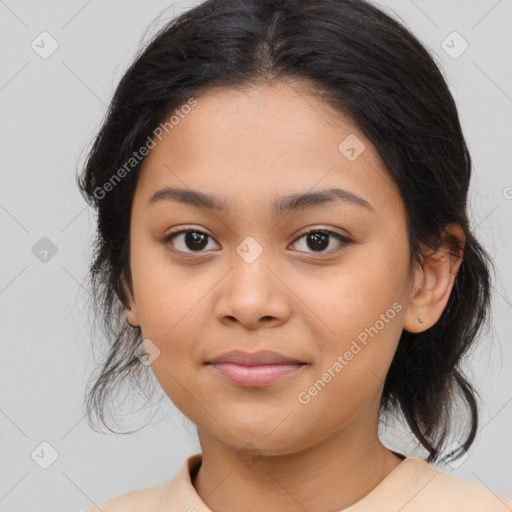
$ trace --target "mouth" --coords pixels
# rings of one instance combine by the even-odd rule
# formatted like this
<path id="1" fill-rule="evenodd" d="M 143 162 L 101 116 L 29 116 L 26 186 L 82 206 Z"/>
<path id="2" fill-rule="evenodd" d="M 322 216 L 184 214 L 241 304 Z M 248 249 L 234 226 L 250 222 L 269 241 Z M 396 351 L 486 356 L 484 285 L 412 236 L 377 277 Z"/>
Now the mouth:
<path id="1" fill-rule="evenodd" d="M 215 372 L 220 376 L 241 387 L 260 387 L 268 385 L 276 381 L 297 373 L 303 368 L 309 365 L 305 363 L 283 364 L 245 365 L 228 362 L 220 362 L 218 363 L 208 363 Z"/>
<path id="2" fill-rule="evenodd" d="M 239 350 L 232 350 L 214 358 L 205 364 L 209 366 L 220 376 L 229 380 L 230 382 L 243 387 L 259 387 L 268 385 L 276 381 L 298 373 L 298 371 L 309 364 L 297 358 L 285 355 L 278 352 L 264 350 L 252 353 Z"/>
<path id="3" fill-rule="evenodd" d="M 280 364 L 305 364 L 305 361 L 270 350 L 262 350 L 254 352 L 248 352 L 241 350 L 231 350 L 220 355 L 208 361 L 207 364 L 228 363 L 233 363 L 238 365 L 251 366 L 271 365 Z"/>

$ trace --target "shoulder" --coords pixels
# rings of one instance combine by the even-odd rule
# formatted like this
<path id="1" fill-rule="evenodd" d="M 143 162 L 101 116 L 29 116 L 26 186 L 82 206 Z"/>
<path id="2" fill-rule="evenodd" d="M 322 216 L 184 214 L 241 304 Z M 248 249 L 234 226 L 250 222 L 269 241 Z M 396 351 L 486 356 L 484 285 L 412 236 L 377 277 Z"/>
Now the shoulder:
<path id="1" fill-rule="evenodd" d="M 85 512 L 159 512 L 162 499 L 164 495 L 165 488 L 165 484 L 161 483 L 153 486 L 137 489 L 118 495 L 98 504 L 94 507 L 87 509 Z"/>
<path id="2" fill-rule="evenodd" d="M 422 510 L 426 503 L 435 504 L 438 512 L 461 510 L 465 512 L 480 512 L 484 510 L 488 512 L 512 512 L 512 501 L 484 485 L 458 477 L 423 461 L 419 461 L 421 468 L 423 489 L 417 496 L 411 500 L 411 511 L 415 510 L 414 501 L 418 506 L 418 510 Z"/>
<path id="3" fill-rule="evenodd" d="M 97 504 L 93 507 L 82 512 L 160 512 L 163 510 L 171 510 L 186 509 L 185 504 L 195 502 L 200 503 L 201 501 L 197 495 L 191 481 L 191 472 L 195 472 L 202 462 L 202 454 L 198 453 L 190 456 L 185 460 L 178 472 L 171 480 L 163 481 L 151 486 L 133 490 L 119 495 Z"/>

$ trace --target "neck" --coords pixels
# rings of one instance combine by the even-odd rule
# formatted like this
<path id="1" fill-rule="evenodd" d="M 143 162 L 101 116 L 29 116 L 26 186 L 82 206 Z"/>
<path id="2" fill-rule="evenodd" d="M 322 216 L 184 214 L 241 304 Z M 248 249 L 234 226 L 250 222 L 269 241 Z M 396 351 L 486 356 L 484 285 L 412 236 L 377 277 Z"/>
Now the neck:
<path id="1" fill-rule="evenodd" d="M 402 459 L 386 448 L 379 440 L 376 429 L 370 434 L 360 429 L 345 429 L 331 435 L 313 446 L 289 454 L 268 456 L 257 454 L 252 458 L 241 458 L 236 449 L 218 441 L 207 433 L 198 429 L 202 455 L 202 463 L 193 481 L 197 493 L 209 508 L 226 512 L 258 512 L 262 510 L 269 512 L 282 512 L 283 508 L 290 512 L 303 512 L 307 510 L 325 512 L 347 508 L 360 500 L 375 488 L 392 471 L 401 463 Z"/>

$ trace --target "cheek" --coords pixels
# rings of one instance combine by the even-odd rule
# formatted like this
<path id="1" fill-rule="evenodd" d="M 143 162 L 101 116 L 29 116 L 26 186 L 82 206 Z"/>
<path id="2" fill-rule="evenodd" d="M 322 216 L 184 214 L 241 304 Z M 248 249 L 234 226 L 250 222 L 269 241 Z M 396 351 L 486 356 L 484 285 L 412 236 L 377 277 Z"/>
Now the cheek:
<path id="1" fill-rule="evenodd" d="M 391 319 L 397 318 L 400 309 L 404 309 L 402 302 L 406 272 L 405 264 L 395 261 L 376 246 L 359 251 L 336 267 L 326 268 L 321 273 L 306 275 L 293 282 L 294 293 L 302 300 L 297 303 L 307 317 L 315 318 L 319 328 L 322 327 L 323 338 L 340 339 L 346 340 L 373 325 L 379 320 L 382 313 Z M 400 307 L 393 308 L 394 303 L 399 303 Z"/>
<path id="2" fill-rule="evenodd" d="M 140 323 L 145 337 L 155 337 L 163 342 L 175 336 L 175 332 L 194 308 L 201 307 L 201 299 L 207 292 L 209 283 L 196 279 L 190 279 L 189 273 L 191 269 L 181 268 L 171 263 L 170 257 L 158 242 L 143 240 L 134 236 L 130 255 L 132 275 Z"/>
<path id="3" fill-rule="evenodd" d="M 403 301 L 407 270 L 405 258 L 400 263 L 391 253 L 377 247 L 372 249 L 368 247 L 349 262 L 342 266 L 327 279 L 319 277 L 315 282 L 310 279 L 302 285 L 298 293 L 317 315 L 314 318 L 315 331 L 312 335 L 319 347 L 321 372 L 330 370 L 336 375 L 334 387 L 340 386 L 339 392 L 343 393 L 347 388 L 341 384 L 346 378 L 348 388 L 352 389 L 368 382 L 369 377 L 373 386 L 379 386 L 379 379 L 384 379 L 395 352 L 402 330 L 405 307 Z M 339 363 L 343 366 L 343 370 L 337 372 L 336 368 L 340 368 Z M 338 362 L 338 356 L 342 358 L 342 362 Z"/>
<path id="4" fill-rule="evenodd" d="M 147 243 L 133 246 L 131 265 L 139 319 L 144 339 L 149 339 L 156 347 L 155 351 L 158 355 L 151 366 L 157 378 L 170 397 L 179 399 L 183 391 L 177 382 L 187 382 L 187 389 L 193 380 L 201 362 L 200 348 L 201 324 L 208 315 L 208 296 L 217 278 L 206 273 L 202 277 L 198 276 L 199 268 L 173 265 L 164 249 Z"/>

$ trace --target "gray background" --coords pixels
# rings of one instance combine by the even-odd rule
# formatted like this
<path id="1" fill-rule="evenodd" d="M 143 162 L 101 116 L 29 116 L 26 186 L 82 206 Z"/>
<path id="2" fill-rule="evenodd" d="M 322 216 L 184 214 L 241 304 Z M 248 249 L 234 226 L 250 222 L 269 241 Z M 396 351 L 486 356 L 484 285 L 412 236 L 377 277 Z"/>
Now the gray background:
<path id="1" fill-rule="evenodd" d="M 191 2 L 96 0 L 48 1 L 0 0 L 0 150 L 0 222 L 2 241 L 0 272 L 1 357 L 0 362 L 0 511 L 81 511 L 117 494 L 172 479 L 187 456 L 200 450 L 192 425 L 167 401 L 150 427 L 132 436 L 99 435 L 88 428 L 82 396 L 93 366 L 89 318 L 84 305 L 88 292 L 84 285 L 94 227 L 93 216 L 76 189 L 75 174 L 98 127 L 115 88 L 140 43 Z M 512 6 L 510 0 L 422 0 L 380 1 L 388 13 L 401 19 L 437 57 L 455 97 L 474 164 L 471 198 L 472 221 L 478 235 L 495 260 L 499 276 L 493 296 L 493 325 L 467 363 L 467 369 L 484 401 L 478 438 L 460 467 L 443 469 L 512 497 L 512 433 L 511 266 L 511 241 L 510 224 L 512 205 L 511 144 L 512 104 Z M 397 425 L 382 432 L 383 441 L 392 448 L 412 454 L 413 446 L 404 436 L 405 427 Z M 441 43 L 455 30 L 470 44 L 466 51 L 455 59 L 444 50 Z M 34 461 L 30 454 L 46 440 L 59 455 L 46 470 Z M 30 46 L 33 41 L 41 47 L 39 34 L 46 30 L 58 43 L 57 51 L 44 59 Z M 41 248 L 49 248 L 48 238 L 56 251 L 41 261 Z M 460 39 L 448 39 L 452 54 L 462 48 Z M 44 48 L 48 51 L 51 41 L 46 39 Z M 43 445 L 44 458 L 51 453 Z"/>

